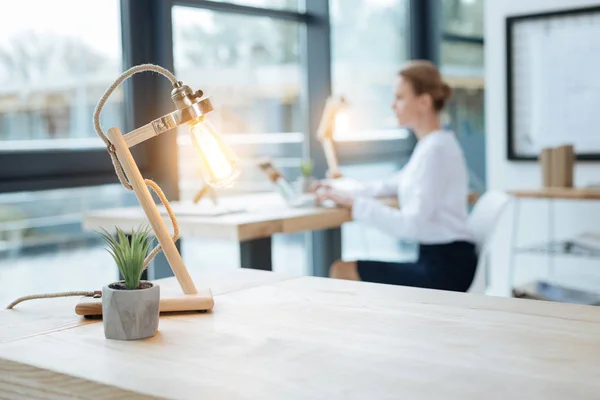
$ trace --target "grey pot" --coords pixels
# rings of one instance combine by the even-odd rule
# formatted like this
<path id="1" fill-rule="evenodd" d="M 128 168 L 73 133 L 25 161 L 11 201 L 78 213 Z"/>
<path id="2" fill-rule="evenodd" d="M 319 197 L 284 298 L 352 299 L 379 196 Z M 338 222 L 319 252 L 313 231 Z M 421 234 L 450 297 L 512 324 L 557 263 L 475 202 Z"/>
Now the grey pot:
<path id="1" fill-rule="evenodd" d="M 102 308 L 104 332 L 107 339 L 132 340 L 153 337 L 158 331 L 160 290 L 158 285 L 145 281 L 140 281 L 140 286 L 147 286 L 147 288 L 132 290 L 116 288 L 125 284 L 121 281 L 102 287 Z"/>

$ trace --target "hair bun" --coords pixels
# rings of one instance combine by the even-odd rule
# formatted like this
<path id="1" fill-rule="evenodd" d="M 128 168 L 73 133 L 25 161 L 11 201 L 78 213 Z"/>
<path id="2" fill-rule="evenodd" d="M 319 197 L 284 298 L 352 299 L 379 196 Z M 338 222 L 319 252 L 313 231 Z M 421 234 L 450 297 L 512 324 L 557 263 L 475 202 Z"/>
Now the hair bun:
<path id="1" fill-rule="evenodd" d="M 447 99 L 451 97 L 452 93 L 452 89 L 447 83 L 443 82 L 442 85 L 442 93 L 443 99 Z"/>

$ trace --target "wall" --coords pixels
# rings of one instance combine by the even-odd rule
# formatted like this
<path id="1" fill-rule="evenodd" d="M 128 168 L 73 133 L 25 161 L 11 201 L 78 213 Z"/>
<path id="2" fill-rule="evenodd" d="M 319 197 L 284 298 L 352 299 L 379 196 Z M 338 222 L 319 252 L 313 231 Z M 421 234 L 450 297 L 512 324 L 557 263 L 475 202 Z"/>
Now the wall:
<path id="1" fill-rule="evenodd" d="M 541 180 L 538 164 L 530 162 L 509 162 L 506 158 L 506 93 L 505 16 L 515 15 L 594 5 L 600 5 L 600 1 L 562 0 L 487 0 L 485 4 L 485 80 L 486 87 L 485 107 L 487 139 L 486 146 L 488 188 L 504 190 L 519 188 L 534 188 L 540 186 Z M 557 237 L 563 238 L 585 230 L 600 231 L 600 202 L 577 202 L 557 201 L 554 206 Z M 509 295 L 508 266 L 510 261 L 511 233 L 514 209 L 510 207 L 500 223 L 491 249 L 489 282 L 491 295 Z M 562 256 L 555 259 L 555 272 L 552 279 L 565 285 L 583 288 L 600 292 L 600 260 L 586 259 Z M 545 200 L 522 200 L 519 224 L 519 243 L 531 243 L 547 238 L 549 205 Z M 520 283 L 535 278 L 547 276 L 548 264 L 545 256 L 518 255 L 516 259 L 516 282 Z M 600 180 L 600 163 L 580 163 L 576 166 L 575 185 L 582 186 Z"/>

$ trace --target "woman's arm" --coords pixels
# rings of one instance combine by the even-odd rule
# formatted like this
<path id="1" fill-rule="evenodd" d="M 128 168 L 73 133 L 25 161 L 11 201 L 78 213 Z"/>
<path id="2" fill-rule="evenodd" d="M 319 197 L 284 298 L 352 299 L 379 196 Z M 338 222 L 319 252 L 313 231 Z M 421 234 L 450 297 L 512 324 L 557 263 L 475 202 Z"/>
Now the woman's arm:
<path id="1" fill-rule="evenodd" d="M 442 190 L 444 186 L 444 166 L 442 157 L 429 157 L 426 163 L 421 163 L 412 173 L 416 175 L 411 177 L 416 183 L 414 190 L 414 194 L 408 204 L 402 204 L 400 209 L 391 208 L 374 199 L 355 197 L 352 206 L 352 215 L 354 220 L 367 224 L 395 237 L 407 240 L 414 240 L 422 236 L 420 231 L 426 221 L 431 217 L 439 203 Z"/>
<path id="2" fill-rule="evenodd" d="M 388 197 L 397 196 L 399 186 L 402 174 L 402 170 L 385 179 L 369 182 L 361 182 L 345 179 L 335 179 L 328 182 L 333 189 L 345 192 L 349 195 L 356 197 Z"/>

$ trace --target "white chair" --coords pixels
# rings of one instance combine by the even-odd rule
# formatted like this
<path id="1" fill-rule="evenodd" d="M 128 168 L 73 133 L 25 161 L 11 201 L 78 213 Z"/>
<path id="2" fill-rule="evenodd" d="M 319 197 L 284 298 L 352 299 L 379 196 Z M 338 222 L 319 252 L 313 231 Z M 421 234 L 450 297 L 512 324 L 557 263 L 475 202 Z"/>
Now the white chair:
<path id="1" fill-rule="evenodd" d="M 468 226 L 477 247 L 478 259 L 478 263 L 474 279 L 468 291 L 471 293 L 485 293 L 487 286 L 487 267 L 486 258 L 490 242 L 500 217 L 506 208 L 510 201 L 510 196 L 503 192 L 495 191 L 488 191 L 478 200 L 468 218 Z"/>

